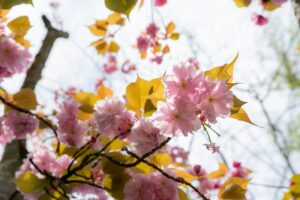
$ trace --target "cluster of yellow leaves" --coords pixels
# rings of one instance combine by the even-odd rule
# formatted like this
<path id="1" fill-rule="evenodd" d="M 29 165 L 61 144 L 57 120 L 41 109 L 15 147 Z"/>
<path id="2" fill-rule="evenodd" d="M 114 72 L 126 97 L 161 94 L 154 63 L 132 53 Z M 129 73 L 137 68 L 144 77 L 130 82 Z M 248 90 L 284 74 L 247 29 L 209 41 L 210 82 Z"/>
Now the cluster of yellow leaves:
<path id="1" fill-rule="evenodd" d="M 228 64 L 223 64 L 225 65 L 215 67 L 205 72 L 205 76 L 206 76 L 213 80 L 218 79 L 224 80 L 228 85 L 229 87 L 233 87 L 236 83 L 233 83 L 233 72 L 234 66 L 238 57 L 238 53 L 235 58 Z M 231 110 L 231 114 L 229 117 L 255 125 L 250 119 L 248 115 L 244 109 L 243 110 L 242 106 L 247 103 L 239 99 L 234 95 L 233 106 Z"/>
<path id="2" fill-rule="evenodd" d="M 280 6 L 275 4 L 271 1 L 266 1 L 262 3 L 263 8 L 268 11 L 272 11 L 280 7 Z M 237 6 L 237 7 L 241 8 L 242 7 L 247 7 L 251 4 L 252 0 L 233 0 L 234 2 Z"/>
<path id="3" fill-rule="evenodd" d="M 244 200 L 246 195 L 247 187 L 250 181 L 249 179 L 246 179 L 235 177 L 231 178 L 230 178 L 222 184 L 221 188 L 219 189 L 218 196 L 219 200 Z"/>
<path id="4" fill-rule="evenodd" d="M 290 191 L 285 193 L 283 199 L 284 200 L 300 200 L 300 174 L 297 174 L 293 176 L 292 177 L 290 180 Z"/>
<path id="5" fill-rule="evenodd" d="M 30 42 L 24 38 L 26 35 L 31 26 L 30 23 L 28 16 L 21 16 L 11 21 L 7 24 L 7 26 L 13 34 L 14 36 L 14 40 L 18 43 L 22 45 L 27 48 L 30 47 Z"/>
<path id="6" fill-rule="evenodd" d="M 174 22 L 171 22 L 166 26 L 164 36 L 162 37 L 157 36 L 157 37 L 152 40 L 155 40 L 151 42 L 151 53 L 155 56 L 164 56 L 164 55 L 169 53 L 170 52 L 170 48 L 168 44 L 165 43 L 167 42 L 163 42 L 161 41 L 166 41 L 169 39 L 173 40 L 177 40 L 180 38 L 180 34 L 176 32 L 175 33 L 176 26 Z M 147 52 L 143 51 L 140 51 L 140 55 L 142 59 L 148 58 L 147 57 Z"/>
<path id="7" fill-rule="evenodd" d="M 113 91 L 109 88 L 102 84 L 102 86 L 98 89 L 97 94 L 95 94 L 88 92 L 79 92 L 74 95 L 75 100 L 77 100 L 81 105 L 79 109 L 78 118 L 82 120 L 85 120 L 91 117 L 93 112 L 94 112 L 94 105 L 95 105 L 97 101 L 104 99 L 104 98 L 113 96 Z"/>
<path id="8" fill-rule="evenodd" d="M 114 34 L 109 33 L 109 27 L 113 25 L 115 25 L 120 26 L 120 27 L 125 25 L 125 18 L 122 17 L 121 14 L 117 13 L 113 13 L 106 18 L 108 19 L 100 20 L 96 20 L 96 22 L 88 27 L 92 34 L 101 38 L 96 41 L 92 42 L 91 45 L 92 46 L 97 50 L 98 54 L 104 55 L 108 52 L 112 53 L 116 53 L 118 52 L 120 47 L 119 47 L 118 43 L 113 40 Z"/>
<path id="9" fill-rule="evenodd" d="M 126 105 L 127 109 L 134 111 L 138 116 L 150 116 L 156 109 L 156 108 L 158 101 L 165 101 L 164 96 L 164 86 L 162 81 L 162 77 L 158 78 L 148 81 L 143 79 L 138 76 L 135 82 L 128 85 L 126 89 L 126 95 L 127 103 Z"/>

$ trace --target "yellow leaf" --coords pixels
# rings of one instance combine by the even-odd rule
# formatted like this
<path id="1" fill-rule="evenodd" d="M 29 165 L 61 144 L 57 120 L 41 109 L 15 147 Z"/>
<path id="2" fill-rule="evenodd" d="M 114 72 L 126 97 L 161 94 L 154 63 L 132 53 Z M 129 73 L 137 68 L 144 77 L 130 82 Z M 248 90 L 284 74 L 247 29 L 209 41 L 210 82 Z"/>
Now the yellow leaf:
<path id="1" fill-rule="evenodd" d="M 252 0 L 234 0 L 234 1 L 238 8 L 239 7 L 246 7 L 250 5 L 251 1 Z"/>
<path id="2" fill-rule="evenodd" d="M 81 103 L 80 110 L 87 113 L 93 113 L 94 111 L 94 106 L 97 101 L 101 99 L 96 95 L 92 93 L 84 92 L 80 92 L 75 94 L 75 99 L 79 102 Z"/>
<path id="3" fill-rule="evenodd" d="M 206 176 L 210 179 L 212 179 L 221 178 L 225 176 L 228 170 L 225 164 L 224 163 L 220 163 L 219 161 L 218 166 L 219 164 L 219 169 L 215 171 L 211 172 Z"/>
<path id="4" fill-rule="evenodd" d="M 153 106 L 156 106 L 158 101 L 164 101 L 164 86 L 162 82 L 162 78 L 158 78 L 148 81 L 143 79 L 138 76 L 136 81 L 133 83 L 131 83 L 127 86 L 126 91 L 127 104 L 126 106 L 129 110 L 133 110 L 139 116 L 141 116 L 143 112 L 142 112 L 145 106 L 146 101 L 149 99 L 153 104 Z"/>
<path id="5" fill-rule="evenodd" d="M 198 177 L 196 176 L 194 176 L 188 172 L 187 171 L 175 168 L 172 170 L 174 172 L 176 176 L 184 179 L 188 182 L 191 183 L 193 181 L 198 179 Z"/>
<path id="6" fill-rule="evenodd" d="M 38 105 L 37 101 L 36 96 L 33 90 L 28 88 L 23 88 L 25 89 L 22 89 L 17 93 L 13 95 L 13 99 L 15 100 L 17 106 L 18 106 L 25 109 L 32 110 L 36 109 L 37 104 Z"/>
<path id="7" fill-rule="evenodd" d="M 114 163 L 106 158 L 103 158 L 101 161 L 101 169 L 102 169 L 104 173 L 113 175 L 117 175 L 122 173 L 126 168 L 125 168 Z M 118 152 L 111 152 L 107 154 L 107 155 L 111 157 L 115 160 L 119 162 L 125 162 L 123 163 L 131 162 L 132 159 L 129 157 Z"/>
<path id="8" fill-rule="evenodd" d="M 108 51 L 111 52 L 116 52 L 114 53 L 118 52 L 120 47 L 119 46 L 116 42 L 112 41 L 111 41 L 108 47 Z"/>
<path id="9" fill-rule="evenodd" d="M 150 166 L 142 162 L 138 164 L 135 168 L 141 172 L 147 175 L 151 173 L 153 170 Z"/>
<path id="10" fill-rule="evenodd" d="M 77 114 L 78 119 L 84 121 L 85 121 L 91 118 L 93 115 L 92 113 L 82 112 L 84 111 L 79 110 Z"/>
<path id="11" fill-rule="evenodd" d="M 174 22 L 170 22 L 167 26 L 166 29 L 166 33 L 167 35 L 171 35 L 174 31 L 176 27 L 176 26 Z"/>
<path id="12" fill-rule="evenodd" d="M 91 45 L 95 47 L 98 53 L 103 55 L 107 52 L 108 48 L 108 45 L 106 41 L 107 40 L 101 39 L 99 40 L 98 40 L 92 43 Z"/>
<path id="13" fill-rule="evenodd" d="M 180 34 L 178 33 L 173 33 L 170 37 L 170 39 L 174 40 L 178 40 L 180 38 Z"/>
<path id="14" fill-rule="evenodd" d="M 100 100 L 106 98 L 106 97 L 110 97 L 113 96 L 113 92 L 110 88 L 106 87 L 103 83 L 99 89 L 98 88 L 97 94 Z"/>
<path id="15" fill-rule="evenodd" d="M 178 199 L 181 200 L 189 200 L 188 196 L 183 190 L 179 188 L 178 191 Z"/>
<path id="16" fill-rule="evenodd" d="M 121 14 L 117 13 L 112 13 L 114 14 L 109 15 L 107 18 L 108 23 L 111 24 L 115 24 L 119 23 L 122 19 L 122 18 Z"/>
<path id="17" fill-rule="evenodd" d="M 170 52 L 170 49 L 168 45 L 167 45 L 163 48 L 163 52 L 162 50 L 163 54 L 165 54 Z"/>
<path id="18" fill-rule="evenodd" d="M 27 194 L 32 193 L 43 191 L 44 187 L 47 185 L 47 181 L 39 178 L 31 172 L 30 171 L 26 171 L 16 179 L 14 181 L 17 186 L 22 192 Z"/>
<path id="19" fill-rule="evenodd" d="M 96 36 L 105 36 L 107 32 L 107 28 L 108 22 L 105 20 L 97 20 L 95 24 L 88 26 L 88 27 L 92 34 L 94 34 Z"/>
<path id="20" fill-rule="evenodd" d="M 228 64 L 226 64 L 222 66 L 215 67 L 212 69 L 205 72 L 205 76 L 208 76 L 211 80 L 221 79 L 227 82 L 228 83 L 232 83 L 233 79 L 233 73 L 234 65 L 238 57 L 238 53 L 235 58 Z"/>
<path id="21" fill-rule="evenodd" d="M 107 191 L 114 199 L 119 200 L 123 200 L 124 198 L 124 188 L 126 184 L 130 179 L 131 178 L 128 174 L 124 173 L 122 173 L 115 175 L 113 174 L 109 176 L 106 177 L 102 182 L 102 183 L 105 187 L 109 188 Z"/>
<path id="22" fill-rule="evenodd" d="M 21 16 L 8 23 L 8 27 L 12 32 L 15 35 L 19 37 L 24 37 L 27 33 L 31 26 L 30 23 L 29 18 L 26 16 Z"/>
<path id="23" fill-rule="evenodd" d="M 29 48 L 31 46 L 30 42 L 23 37 L 15 37 L 14 40 L 18 43 L 27 48 Z"/>
<path id="24" fill-rule="evenodd" d="M 149 161 L 157 165 L 158 166 L 162 167 L 166 167 L 170 165 L 172 163 L 172 159 L 169 154 L 165 153 L 156 153 L 155 155 L 149 158 Z"/>
<path id="25" fill-rule="evenodd" d="M 234 95 L 233 102 L 233 107 L 231 109 L 231 114 L 234 114 L 238 112 L 243 105 L 247 103 L 248 102 L 245 102 L 241 100 Z"/>
<path id="26" fill-rule="evenodd" d="M 252 122 L 248 116 L 248 115 L 244 109 L 242 108 L 240 108 L 240 109 L 234 112 L 234 114 L 232 114 L 228 117 L 235 119 L 249 123 L 253 125 L 258 126 Z"/>
<path id="27" fill-rule="evenodd" d="M 245 194 L 250 180 L 236 177 L 232 177 L 234 178 L 229 178 L 221 187 L 218 194 L 219 200 L 244 200 L 245 198 Z"/>
<path id="28" fill-rule="evenodd" d="M 280 7 L 280 6 L 275 4 L 270 1 L 268 2 L 266 2 L 262 3 L 263 6 L 265 10 L 270 11 L 272 11 Z"/>
<path id="29" fill-rule="evenodd" d="M 291 193 L 293 197 L 299 197 L 300 199 L 300 174 L 297 174 L 293 176 L 292 177 L 290 181 L 291 185 L 290 186 L 290 193 Z"/>
<path id="30" fill-rule="evenodd" d="M 0 9 L 0 20 L 3 20 L 1 21 L 6 22 L 7 21 L 7 17 L 6 17 L 8 13 L 10 10 L 8 9 Z"/>

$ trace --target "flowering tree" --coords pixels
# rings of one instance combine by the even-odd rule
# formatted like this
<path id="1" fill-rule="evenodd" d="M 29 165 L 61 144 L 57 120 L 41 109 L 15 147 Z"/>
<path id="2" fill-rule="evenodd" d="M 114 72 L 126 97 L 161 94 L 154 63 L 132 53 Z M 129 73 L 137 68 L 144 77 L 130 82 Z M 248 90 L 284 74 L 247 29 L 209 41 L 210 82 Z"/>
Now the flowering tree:
<path id="1" fill-rule="evenodd" d="M 188 152 L 177 146 L 172 146 L 168 144 L 174 137 L 182 137 L 192 134 L 206 134 L 209 142 L 202 145 L 212 152 L 221 154 L 219 146 L 211 138 L 212 134 L 221 135 L 213 128 L 219 119 L 229 117 L 255 125 L 242 107 L 246 103 L 232 93 L 236 84 L 233 80 L 234 67 L 238 55 L 229 63 L 203 72 L 196 59 L 189 59 L 174 66 L 172 70 L 152 80 L 146 80 L 138 75 L 135 82 L 128 84 L 123 98 L 118 98 L 113 95 L 113 91 L 104 84 L 105 75 L 99 82 L 95 94 L 71 88 L 67 91 L 57 92 L 55 100 L 58 106 L 50 114 L 46 114 L 42 106 L 37 102 L 34 90 L 55 41 L 59 38 L 68 38 L 68 33 L 53 27 L 47 17 L 42 17 L 47 33 L 40 50 L 33 60 L 29 52 L 30 42 L 24 38 L 31 25 L 27 16 L 21 16 L 7 22 L 6 15 L 9 9 L 22 3 L 33 3 L 29 0 L 7 1 L 1 2 L 0 47 L 0 81 L 20 73 L 26 73 L 26 78 L 21 90 L 13 95 L 2 88 L 0 92 L 3 109 L 3 114 L 0 119 L 0 143 L 6 146 L 0 169 L 1 180 L 0 196 L 6 199 L 53 199 L 90 198 L 103 200 L 108 198 L 131 200 L 165 200 L 212 199 L 217 191 L 218 199 L 246 199 L 247 186 L 250 181 L 251 170 L 243 166 L 240 162 L 226 163 L 219 163 L 219 170 L 208 170 L 199 165 L 188 164 Z M 130 0 L 119 1 L 115 0 L 105 0 L 105 6 L 113 12 L 107 18 L 98 20 L 88 27 L 91 33 L 99 39 L 90 44 L 106 62 L 103 66 L 104 74 L 111 74 L 119 70 L 125 75 L 134 72 L 137 67 L 131 60 L 123 60 L 119 66 L 118 51 L 127 47 L 120 46 L 115 39 L 115 35 L 128 21 L 131 10 L 144 5 L 144 1 Z M 140 58 L 160 65 L 171 50 L 168 44 L 179 39 L 180 35 L 177 31 L 174 21 L 160 26 L 154 22 L 149 24 L 136 40 L 135 47 Z M 299 174 L 292 178 L 291 190 L 286 199 L 295 199 L 299 197 Z M 38 133 L 48 140 L 40 140 L 33 151 L 26 150 L 26 140 L 30 141 Z M 151 5 L 155 9 L 167 5 L 167 0 L 154 0 Z M 260 16 L 255 16 L 256 23 L 261 26 L 266 22 Z M 54 10 L 60 7 L 58 3 L 51 4 Z M 60 19 L 57 15 L 55 24 L 60 25 Z M 281 5 L 285 1 L 276 1 L 275 4 Z M 245 5 L 250 4 L 243 0 Z"/>

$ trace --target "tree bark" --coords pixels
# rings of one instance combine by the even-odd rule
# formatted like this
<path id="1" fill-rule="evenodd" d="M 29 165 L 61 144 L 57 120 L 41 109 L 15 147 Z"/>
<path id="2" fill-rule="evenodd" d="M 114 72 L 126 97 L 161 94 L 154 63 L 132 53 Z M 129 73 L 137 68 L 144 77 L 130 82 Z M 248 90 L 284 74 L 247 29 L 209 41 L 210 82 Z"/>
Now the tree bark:
<path id="1" fill-rule="evenodd" d="M 299 28 L 300 26 L 300 0 L 292 0 L 292 4 L 294 9 L 295 14 L 298 24 Z"/>
<path id="2" fill-rule="evenodd" d="M 17 199 L 23 199 L 21 195 L 17 192 L 13 180 L 15 176 L 15 172 L 18 170 L 22 163 L 22 160 L 27 156 L 26 144 L 26 140 L 16 140 L 6 146 L 4 152 L 3 157 L 0 163 L 0 200 Z M 42 16 L 43 21 L 47 30 L 46 36 L 38 53 L 35 57 L 35 59 L 32 65 L 28 71 L 24 82 L 22 88 L 28 88 L 35 89 L 37 83 L 41 78 L 42 72 L 44 68 L 52 48 L 57 38 L 68 38 L 68 33 L 53 28 L 49 20 L 44 16 Z"/>

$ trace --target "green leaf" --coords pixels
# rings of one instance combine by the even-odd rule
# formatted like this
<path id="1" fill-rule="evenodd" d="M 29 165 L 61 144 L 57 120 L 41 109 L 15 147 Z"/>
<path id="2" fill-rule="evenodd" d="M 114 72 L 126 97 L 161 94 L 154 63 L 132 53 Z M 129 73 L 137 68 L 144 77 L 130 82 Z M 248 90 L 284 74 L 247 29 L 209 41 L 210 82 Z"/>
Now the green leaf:
<path id="1" fill-rule="evenodd" d="M 16 103 L 16 105 L 22 108 L 30 110 L 35 110 L 38 104 L 37 101 L 36 96 L 33 90 L 28 88 L 25 88 L 21 90 L 13 96 L 14 100 Z"/>
<path id="2" fill-rule="evenodd" d="M 43 189 L 47 184 L 46 180 L 40 179 L 30 171 L 26 171 L 21 175 L 14 181 L 17 186 L 23 193 L 28 193 L 26 194 L 38 192 L 43 190 Z"/>
<path id="3" fill-rule="evenodd" d="M 122 173 L 121 174 L 115 175 L 111 175 L 103 179 L 103 185 L 108 188 L 108 192 L 114 199 L 119 200 L 123 200 L 124 198 L 124 191 L 123 191 L 126 184 L 130 179 L 131 178 L 128 174 Z"/>
<path id="4" fill-rule="evenodd" d="M 1 4 L 1 8 L 4 9 L 10 9 L 14 6 L 21 4 L 33 4 L 32 1 L 33 0 L 2 0 L 1 2 L 0 0 Z"/>
<path id="5" fill-rule="evenodd" d="M 115 175 L 120 174 L 125 170 L 125 168 L 114 163 L 106 158 L 103 158 L 101 163 L 101 167 L 104 173 L 109 174 Z M 106 154 L 115 160 L 122 163 L 126 162 L 130 160 L 129 157 L 118 152 L 113 152 Z"/>
<path id="6" fill-rule="evenodd" d="M 137 0 L 105 0 L 105 4 L 107 8 L 113 11 L 124 14 L 128 16 L 130 16 L 129 15 L 131 11 L 135 6 L 137 2 Z"/>

